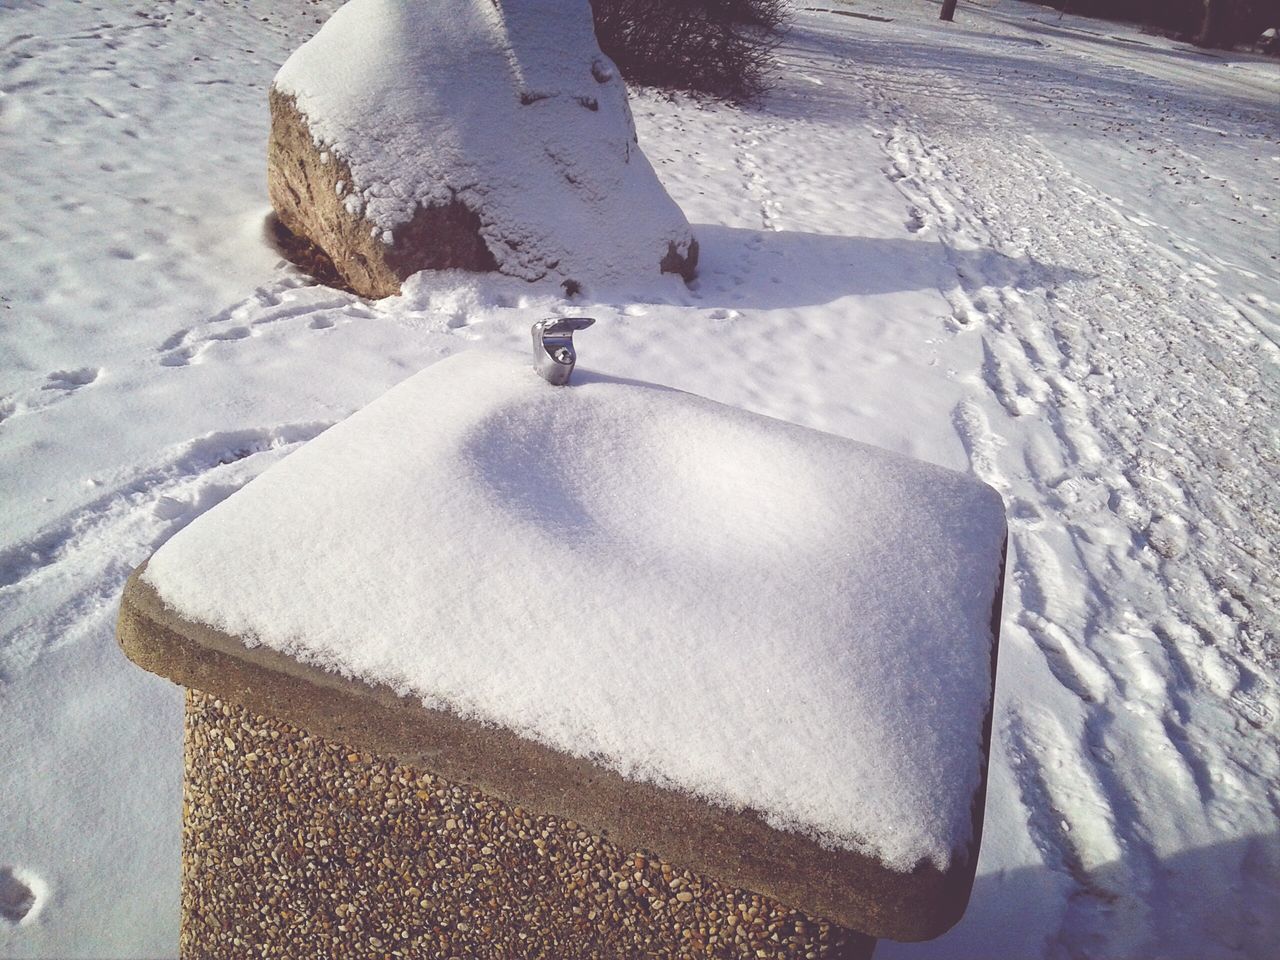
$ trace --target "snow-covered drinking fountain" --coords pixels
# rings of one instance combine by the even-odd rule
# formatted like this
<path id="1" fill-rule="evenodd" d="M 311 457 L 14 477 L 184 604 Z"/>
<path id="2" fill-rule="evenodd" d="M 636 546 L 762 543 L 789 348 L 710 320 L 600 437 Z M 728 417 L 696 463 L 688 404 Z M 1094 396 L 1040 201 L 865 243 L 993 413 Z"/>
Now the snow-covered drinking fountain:
<path id="1" fill-rule="evenodd" d="M 928 938 L 946 930 L 964 911 L 980 838 L 1004 536 L 1001 501 L 987 486 L 960 474 L 658 386 L 579 372 L 567 387 L 544 380 L 528 355 L 468 351 L 428 368 L 305 446 L 174 537 L 131 577 L 122 605 L 119 640 L 135 662 L 188 688 L 182 955 L 219 956 L 238 944 L 287 956 L 356 956 L 402 948 L 407 956 L 863 956 L 873 937 Z"/>
<path id="2" fill-rule="evenodd" d="M 129 658 L 187 688 L 181 946 L 186 959 L 210 957 L 868 957 L 877 938 L 930 939 L 956 923 L 967 903 L 981 837 L 1006 531 L 1000 496 L 969 476 L 654 384 L 608 376 L 579 363 L 572 337 L 592 321 L 575 316 L 534 325 L 532 354 L 469 350 L 428 367 L 310 442 L 174 536 L 131 576 L 122 598 L 118 639 Z M 507 16 L 506 31 L 534 30 L 514 10 L 574 21 L 575 4 L 450 4 L 448 36 L 457 41 L 468 17 Z M 361 10 L 390 6 L 430 20 L 438 6 L 354 0 L 316 38 Z M 582 69 L 603 87 L 615 81 L 591 41 Z M 594 261 L 569 247 L 552 271 L 589 269 Z M 539 46 L 512 44 L 506 63 L 539 64 Z M 661 231 L 640 248 L 661 255 L 670 241 Z"/>

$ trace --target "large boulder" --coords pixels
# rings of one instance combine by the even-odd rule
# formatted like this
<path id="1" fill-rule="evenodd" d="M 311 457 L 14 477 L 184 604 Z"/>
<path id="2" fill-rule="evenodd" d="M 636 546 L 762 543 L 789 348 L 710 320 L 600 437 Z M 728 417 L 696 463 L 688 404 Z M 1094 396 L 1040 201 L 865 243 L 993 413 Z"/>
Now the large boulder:
<path id="1" fill-rule="evenodd" d="M 350 288 L 371 298 L 396 294 L 403 279 L 423 268 L 494 270 L 528 280 L 554 279 L 571 293 L 588 283 L 610 284 L 670 271 L 691 278 L 698 250 L 686 219 L 662 186 L 639 148 L 623 82 L 596 44 L 588 0 L 351 0 L 283 64 L 270 93 L 272 120 L 268 175 L 271 202 L 287 230 L 321 249 Z"/>

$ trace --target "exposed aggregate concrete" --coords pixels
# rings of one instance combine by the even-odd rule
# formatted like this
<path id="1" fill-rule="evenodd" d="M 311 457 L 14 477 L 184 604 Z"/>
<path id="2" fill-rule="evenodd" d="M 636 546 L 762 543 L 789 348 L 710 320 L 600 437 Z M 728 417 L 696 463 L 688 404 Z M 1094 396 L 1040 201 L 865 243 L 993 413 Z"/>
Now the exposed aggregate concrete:
<path id="1" fill-rule="evenodd" d="M 868 958 L 875 943 L 868 937 L 813 918 L 761 895 L 728 886 L 637 851 L 624 850 L 562 818 L 536 816 L 468 787 L 314 736 L 280 720 L 262 718 L 235 704 L 187 690 L 181 952 L 184 960 L 247 958 L 546 958 L 550 960 L 650 958 Z"/>

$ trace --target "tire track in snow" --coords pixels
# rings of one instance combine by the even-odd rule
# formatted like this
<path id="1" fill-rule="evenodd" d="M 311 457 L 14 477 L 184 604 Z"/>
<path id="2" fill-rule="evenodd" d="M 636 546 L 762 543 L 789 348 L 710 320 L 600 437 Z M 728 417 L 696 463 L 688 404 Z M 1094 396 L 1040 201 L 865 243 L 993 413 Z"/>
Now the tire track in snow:
<path id="1" fill-rule="evenodd" d="M 863 78 L 885 120 L 886 175 L 905 195 L 916 218 L 951 250 L 957 282 L 947 295 L 956 336 L 981 336 L 984 360 L 976 395 L 957 406 L 953 419 L 976 472 L 1002 492 L 1009 506 L 1014 552 L 1006 626 L 1008 640 L 1037 652 L 1050 675 L 1080 703 L 1073 726 L 1014 705 L 1004 732 L 1033 838 L 1051 865 L 1070 876 L 1078 888 L 1063 917 L 1057 945 L 1069 957 L 1153 955 L 1176 945 L 1176 932 L 1142 905 L 1154 892 L 1184 924 L 1195 925 L 1200 888 L 1186 877 L 1166 879 L 1162 859 L 1192 844 L 1272 831 L 1280 796 L 1278 694 L 1265 675 L 1280 662 L 1274 596 L 1280 526 L 1268 442 L 1278 391 L 1265 378 L 1280 352 L 1255 336 L 1256 323 L 1206 282 L 1212 269 L 1154 243 L 1141 223 L 1076 177 L 983 97 L 943 74 L 887 72 L 850 60 L 846 68 Z M 933 101 L 949 112 L 961 101 L 967 124 L 959 133 L 928 110 Z M 1261 873 L 1272 890 L 1279 882 L 1276 858 L 1261 858 Z M 1137 611 L 1111 601 L 1111 584 L 1119 596 L 1147 598 Z M 1074 271 L 1074 279 L 1058 284 L 1049 263 Z"/>
<path id="2" fill-rule="evenodd" d="M 218 432 L 183 443 L 151 467 L 106 481 L 90 481 L 109 490 L 55 522 L 36 535 L 0 552 L 0 685 L 30 668 L 44 652 L 83 638 L 86 631 L 96 630 L 115 608 L 126 576 L 157 546 L 204 511 L 216 505 L 278 459 L 330 426 L 328 422 L 303 422 L 276 427 Z"/>

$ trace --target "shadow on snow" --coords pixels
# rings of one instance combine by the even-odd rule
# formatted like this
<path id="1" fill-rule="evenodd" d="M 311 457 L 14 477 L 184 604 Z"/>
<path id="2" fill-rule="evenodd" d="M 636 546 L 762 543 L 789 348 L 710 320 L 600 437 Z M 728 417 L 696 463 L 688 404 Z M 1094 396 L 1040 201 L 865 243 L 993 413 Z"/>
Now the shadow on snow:
<path id="1" fill-rule="evenodd" d="M 828 235 L 802 232 L 750 229 L 700 224 L 693 226 L 701 248 L 698 276 L 689 288 L 701 306 L 759 310 L 826 304 L 844 297 L 931 290 L 946 291 L 959 285 L 959 275 L 978 280 L 989 275 L 1006 284 L 1010 277 L 1021 278 L 1026 288 L 1050 287 L 1087 278 L 1077 271 L 1036 260 L 1031 256 L 1009 257 L 993 249 L 961 251 L 931 240 Z"/>

